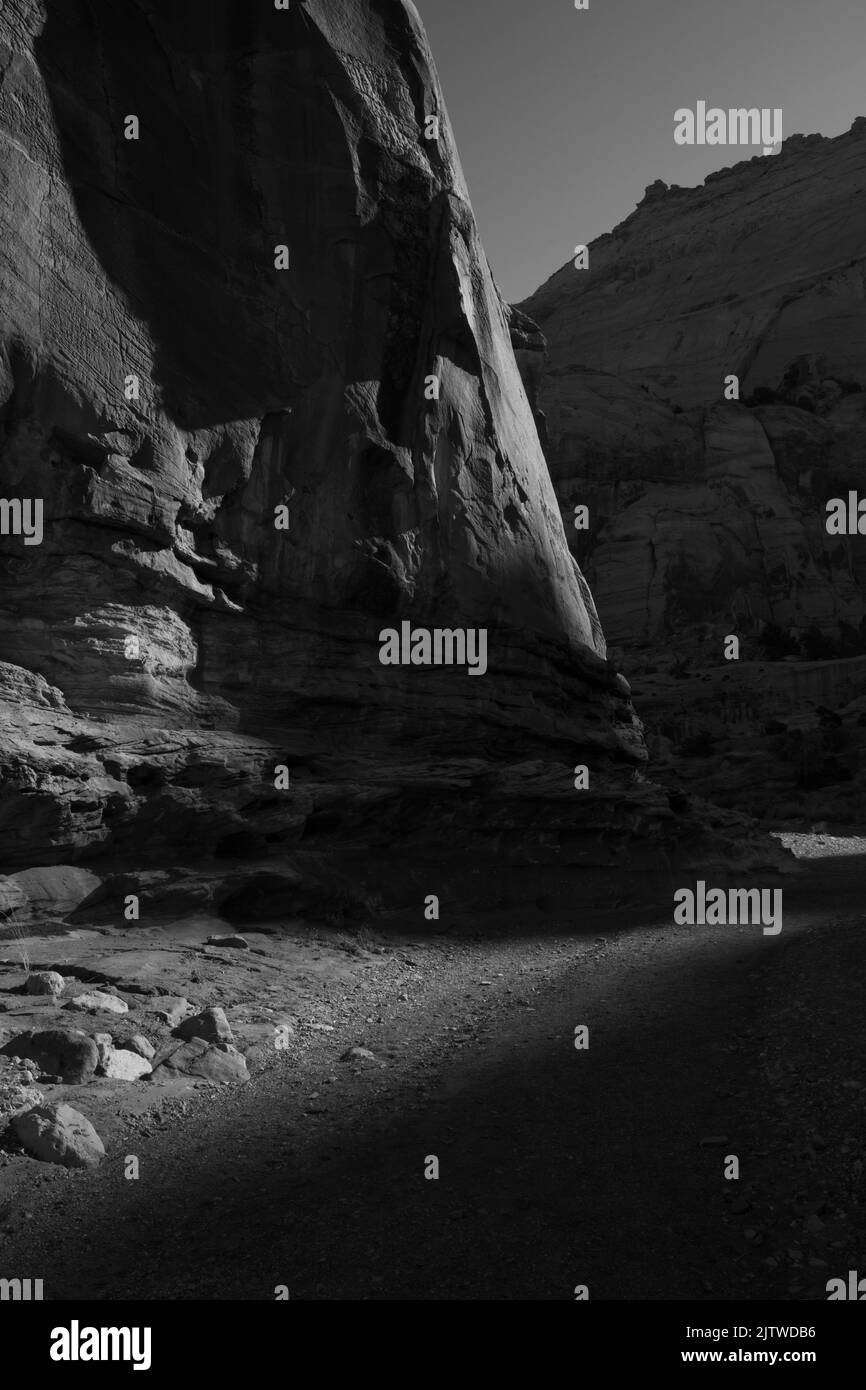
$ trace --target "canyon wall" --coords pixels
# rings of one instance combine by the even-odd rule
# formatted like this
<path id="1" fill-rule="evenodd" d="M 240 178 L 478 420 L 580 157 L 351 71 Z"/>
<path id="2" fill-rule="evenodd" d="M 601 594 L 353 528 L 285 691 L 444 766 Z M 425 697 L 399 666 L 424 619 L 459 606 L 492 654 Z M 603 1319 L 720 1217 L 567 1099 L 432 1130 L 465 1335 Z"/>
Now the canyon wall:
<path id="1" fill-rule="evenodd" d="M 579 271 L 570 261 L 519 308 L 539 326 L 546 341 L 520 353 L 574 552 L 584 565 L 610 642 L 633 649 L 674 635 L 697 648 L 735 630 L 757 638 L 767 624 L 800 635 L 815 627 L 842 642 L 863 625 L 866 537 L 827 535 L 825 503 L 861 483 L 866 427 L 866 118 L 837 138 L 792 136 L 777 156 L 752 158 L 709 176 L 698 189 L 653 184 L 632 216 L 589 247 L 589 269 Z M 591 524 L 584 532 L 570 526 L 575 505 L 590 507 Z"/>
<path id="2" fill-rule="evenodd" d="M 650 731 L 649 744 L 658 773 L 785 827 L 826 820 L 855 827 L 866 810 L 866 742 L 860 658 L 866 650 L 866 535 L 828 533 L 827 502 L 863 488 L 866 423 L 866 121 L 860 118 L 839 138 L 792 136 L 776 156 L 757 156 L 711 175 L 696 189 L 653 183 L 631 217 L 588 247 L 588 269 L 570 262 L 514 311 L 522 327 L 518 355 L 572 548 L 592 587 L 614 656 L 626 651 L 636 704 Z M 728 660 L 727 638 L 739 641 L 739 660 Z"/>
<path id="3" fill-rule="evenodd" d="M 507 874 L 537 863 L 607 875 L 618 865 L 639 875 L 705 834 L 639 771 L 647 755 L 626 682 L 609 661 L 590 591 L 571 552 L 510 341 L 525 347 L 519 319 L 502 304 L 481 247 L 432 58 L 414 6 L 397 0 L 310 0 L 280 11 L 268 0 L 239 5 L 223 0 L 15 0 L 0 14 L 0 498 L 44 507 L 44 534 L 0 537 L 0 857 L 9 901 L 68 911 L 83 899 L 115 915 L 127 889 L 154 904 L 213 903 L 239 915 L 418 899 L 451 875 L 467 895 L 519 891 Z M 380 632 L 403 624 L 488 631 L 487 671 L 380 664 Z M 723 816 L 711 834 L 722 858 L 739 830 Z M 590 767 L 591 790 L 575 792 L 572 767 Z"/>

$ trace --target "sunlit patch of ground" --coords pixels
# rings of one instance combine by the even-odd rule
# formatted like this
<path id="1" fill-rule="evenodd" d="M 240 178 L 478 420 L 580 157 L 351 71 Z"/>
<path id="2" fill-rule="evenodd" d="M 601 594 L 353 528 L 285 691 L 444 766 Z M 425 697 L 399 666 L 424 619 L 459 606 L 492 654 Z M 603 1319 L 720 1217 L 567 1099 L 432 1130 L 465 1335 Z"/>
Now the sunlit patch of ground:
<path id="1" fill-rule="evenodd" d="M 772 832 L 773 837 L 777 839 L 799 859 L 812 859 L 839 856 L 851 857 L 866 854 L 866 837 L 838 835 L 823 833 Z"/>

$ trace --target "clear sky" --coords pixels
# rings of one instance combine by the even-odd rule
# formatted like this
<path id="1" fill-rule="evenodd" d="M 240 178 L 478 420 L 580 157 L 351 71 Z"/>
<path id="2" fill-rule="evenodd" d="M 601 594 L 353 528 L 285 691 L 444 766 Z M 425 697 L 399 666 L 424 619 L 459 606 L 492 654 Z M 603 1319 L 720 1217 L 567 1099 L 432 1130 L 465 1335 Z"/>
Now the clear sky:
<path id="1" fill-rule="evenodd" d="M 674 110 L 706 101 L 710 106 L 783 108 L 783 132 L 838 135 L 866 110 L 866 0 L 590 0 L 589 11 L 576 11 L 572 0 L 414 0 L 428 32 L 487 255 L 504 296 L 515 302 L 525 297 L 569 259 L 573 247 L 610 230 L 633 210 L 648 184 L 661 177 L 666 183 L 699 184 L 707 173 L 758 153 L 753 148 L 679 147 L 673 141 Z"/>

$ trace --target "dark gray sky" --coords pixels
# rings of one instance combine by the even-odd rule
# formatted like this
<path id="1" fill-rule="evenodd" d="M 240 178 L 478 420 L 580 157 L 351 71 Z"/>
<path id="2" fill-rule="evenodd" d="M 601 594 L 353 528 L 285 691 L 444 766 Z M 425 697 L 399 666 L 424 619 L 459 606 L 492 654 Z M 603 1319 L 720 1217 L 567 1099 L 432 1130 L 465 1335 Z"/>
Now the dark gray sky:
<path id="1" fill-rule="evenodd" d="M 501 290 L 513 302 L 526 296 L 570 258 L 573 246 L 608 231 L 630 213 L 654 179 L 689 185 L 701 183 L 706 174 L 758 152 L 750 148 L 675 146 L 674 110 L 705 100 L 710 106 L 783 108 L 783 133 L 839 134 L 866 111 L 866 0 L 590 0 L 589 11 L 575 11 L 573 0 L 415 0 L 432 45 L 485 248 Z"/>

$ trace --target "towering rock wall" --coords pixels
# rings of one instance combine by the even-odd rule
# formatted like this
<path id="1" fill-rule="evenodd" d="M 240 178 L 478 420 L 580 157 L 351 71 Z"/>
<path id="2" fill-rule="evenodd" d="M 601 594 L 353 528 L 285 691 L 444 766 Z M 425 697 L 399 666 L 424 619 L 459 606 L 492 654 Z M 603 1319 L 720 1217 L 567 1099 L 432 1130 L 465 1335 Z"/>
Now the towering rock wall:
<path id="1" fill-rule="evenodd" d="M 624 648 L 656 775 L 691 792 L 762 815 L 775 828 L 827 823 L 856 830 L 866 810 L 866 737 L 861 666 L 866 645 L 866 535 L 829 532 L 827 501 L 866 495 L 866 119 L 838 138 L 792 137 L 775 157 L 760 156 L 711 176 L 695 190 L 652 184 L 633 216 L 589 248 L 589 269 L 579 270 L 571 262 L 514 312 L 522 327 L 518 355 L 572 545 L 592 587 L 612 650 Z M 739 661 L 731 657 L 730 636 L 739 640 Z"/>
<path id="2" fill-rule="evenodd" d="M 653 184 L 633 216 L 589 247 L 589 270 L 566 265 L 520 307 L 542 328 L 548 358 L 528 349 L 521 353 L 561 505 L 568 519 L 580 503 L 591 507 L 588 531 L 570 531 L 574 551 L 584 565 L 610 642 L 657 649 L 666 638 L 720 652 L 720 635 L 738 630 L 756 640 L 768 624 L 793 634 L 795 644 L 811 629 L 825 633 L 844 655 L 862 648 L 866 570 L 866 538 L 827 534 L 825 503 L 862 484 L 866 421 L 866 119 L 857 119 L 850 132 L 835 139 L 793 136 L 776 156 L 755 158 L 709 176 L 696 190 Z M 731 376 L 738 378 L 739 400 L 732 397 Z"/>
<path id="3" fill-rule="evenodd" d="M 490 279 L 431 57 L 415 8 L 401 0 L 306 0 L 278 10 L 272 0 L 8 0 L 0 16 L 0 495 L 9 505 L 0 561 L 0 863 L 6 871 L 75 864 L 120 871 L 142 891 L 173 892 L 189 866 L 210 866 L 190 891 L 237 901 L 250 875 L 288 911 L 329 856 L 328 883 L 427 881 L 427 859 L 476 870 L 481 862 L 611 865 L 634 839 L 633 869 L 663 856 L 683 831 L 659 790 L 633 778 L 646 753 L 625 682 L 609 664 L 590 592 L 571 554 L 509 339 L 523 340 Z M 380 633 L 402 625 L 487 632 L 486 674 L 473 680 L 466 666 L 382 665 Z M 592 767 L 592 791 L 575 793 L 571 767 L 581 761 Z M 29 504 L 43 506 L 43 535 L 23 534 Z M 75 885 L 67 873 L 58 892 L 68 907 Z M 229 877 L 213 890 L 214 864 Z"/>

